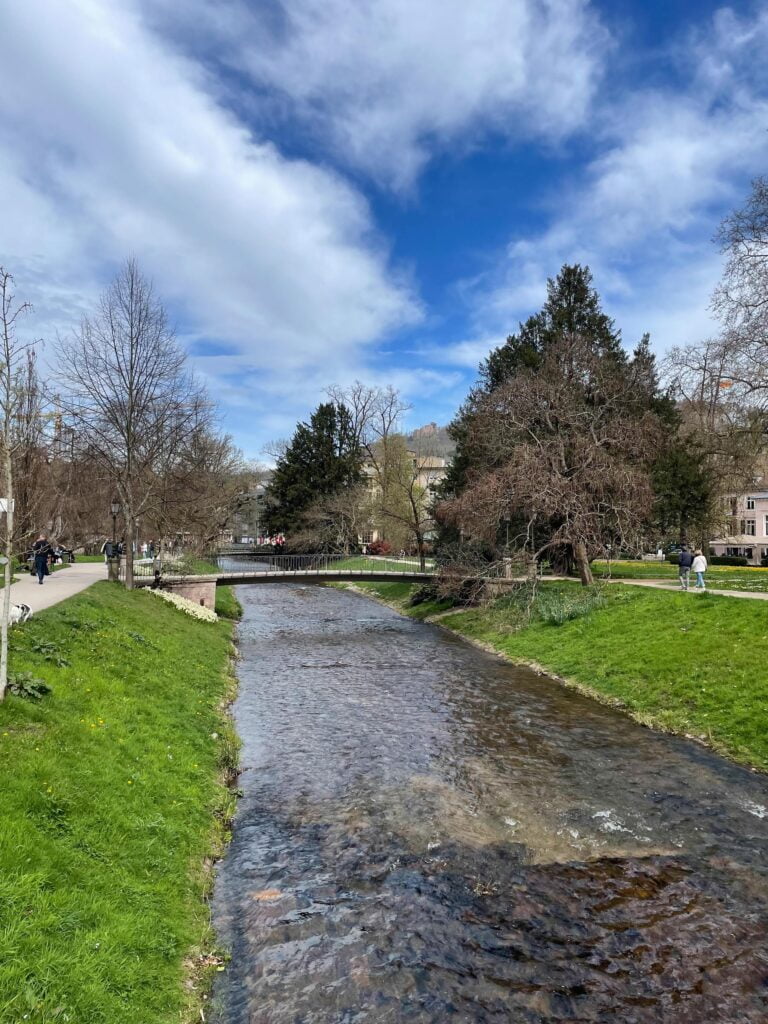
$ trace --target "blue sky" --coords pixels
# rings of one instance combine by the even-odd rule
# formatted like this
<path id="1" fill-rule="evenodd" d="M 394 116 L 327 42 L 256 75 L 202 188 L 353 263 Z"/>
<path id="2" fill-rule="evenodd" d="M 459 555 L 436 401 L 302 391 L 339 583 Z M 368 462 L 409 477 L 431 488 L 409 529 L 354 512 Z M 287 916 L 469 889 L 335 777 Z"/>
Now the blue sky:
<path id="1" fill-rule="evenodd" d="M 28 0 L 7 7 L 0 47 L 0 258 L 15 274 L 19 292 L 34 302 L 33 334 L 49 340 L 74 325 L 127 254 L 136 256 L 167 302 L 183 342 L 221 407 L 223 421 L 247 455 L 257 457 L 265 441 L 284 436 L 322 399 L 324 386 L 355 380 L 399 386 L 414 407 L 409 425 L 448 420 L 464 396 L 480 359 L 543 302 L 546 280 L 566 261 L 589 262 L 606 307 L 631 345 L 647 329 L 658 352 L 715 332 L 707 304 L 722 265 L 712 237 L 723 214 L 744 200 L 751 177 L 768 172 L 768 4 L 551 0 L 189 0 Z"/>

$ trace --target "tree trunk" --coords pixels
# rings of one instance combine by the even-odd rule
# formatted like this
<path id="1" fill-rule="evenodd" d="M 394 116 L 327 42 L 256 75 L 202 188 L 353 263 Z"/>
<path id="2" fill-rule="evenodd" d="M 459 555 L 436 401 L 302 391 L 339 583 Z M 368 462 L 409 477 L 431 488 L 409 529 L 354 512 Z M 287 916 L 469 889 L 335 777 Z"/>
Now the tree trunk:
<path id="1" fill-rule="evenodd" d="M 547 558 L 552 570 L 555 575 L 568 576 L 572 575 L 575 568 L 575 560 L 573 556 L 573 549 L 571 545 L 565 544 L 560 544 L 543 550 L 548 550 Z"/>
<path id="2" fill-rule="evenodd" d="M 4 545 L 3 546 L 5 556 L 2 619 L 0 630 L 0 700 L 4 699 L 7 687 L 8 671 L 8 636 L 11 600 L 13 530 L 14 526 L 12 473 L 11 456 L 8 445 L 6 442 L 3 446 L 3 466 L 6 485 L 7 512 L 6 510 Z"/>
<path id="3" fill-rule="evenodd" d="M 125 503 L 124 508 L 124 547 L 126 572 L 125 579 L 125 584 L 127 589 L 133 589 L 134 585 L 133 549 L 134 533 L 134 520 L 132 503 Z"/>
<path id="4" fill-rule="evenodd" d="M 426 571 L 426 561 L 425 544 L 423 534 L 416 530 L 416 535 L 417 547 L 419 556 L 420 570 L 422 573 Z"/>
<path id="5" fill-rule="evenodd" d="M 576 564 L 582 586 L 589 586 L 593 584 L 593 576 L 589 562 L 586 546 L 583 540 L 579 540 L 574 545 L 574 552 Z"/>
<path id="6" fill-rule="evenodd" d="M 688 545 L 687 517 L 681 513 L 679 525 L 679 543 Z"/>

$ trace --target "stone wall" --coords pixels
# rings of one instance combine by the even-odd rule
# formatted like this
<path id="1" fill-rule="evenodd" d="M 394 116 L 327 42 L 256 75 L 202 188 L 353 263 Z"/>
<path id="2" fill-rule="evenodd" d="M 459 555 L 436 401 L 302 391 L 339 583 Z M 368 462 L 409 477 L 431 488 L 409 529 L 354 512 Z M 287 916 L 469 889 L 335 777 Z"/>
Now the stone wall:
<path id="1" fill-rule="evenodd" d="M 162 585 L 162 589 L 168 590 L 209 609 L 215 610 L 216 585 L 214 580 L 200 581 L 181 581 L 165 580 Z"/>

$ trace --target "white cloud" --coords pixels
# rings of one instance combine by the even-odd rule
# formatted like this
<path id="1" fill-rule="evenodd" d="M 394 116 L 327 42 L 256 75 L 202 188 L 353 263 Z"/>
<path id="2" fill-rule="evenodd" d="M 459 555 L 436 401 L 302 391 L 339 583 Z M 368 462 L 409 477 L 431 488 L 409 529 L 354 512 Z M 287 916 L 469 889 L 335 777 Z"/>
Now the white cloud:
<path id="1" fill-rule="evenodd" d="M 173 33 L 185 32 L 201 50 L 214 38 L 216 55 L 245 74 L 258 92 L 257 104 L 265 117 L 299 118 L 305 129 L 332 147 L 335 157 L 396 188 L 409 188 L 433 150 L 450 145 L 454 151 L 470 146 L 490 132 L 512 139 L 558 140 L 584 124 L 610 40 L 588 0 L 340 0 L 277 0 L 249 6 L 237 0 L 194 0 L 192 6 L 144 0 L 152 16 Z"/>
<path id="2" fill-rule="evenodd" d="M 118 262 L 132 252 L 156 279 L 160 290 L 201 336 L 229 339 L 254 364 L 295 373 L 298 367 L 342 365 L 366 345 L 421 314 L 407 284 L 392 274 L 363 197 L 331 171 L 284 157 L 271 142 L 256 139 L 244 125 L 210 98 L 211 83 L 197 64 L 177 56 L 149 32 L 129 2 L 29 0 L 4 10 L 0 54 L 0 195 L 3 205 L 2 260 L 16 269 L 20 290 L 30 288 L 43 325 L 67 326 Z"/>
<path id="3" fill-rule="evenodd" d="M 478 338 L 504 334 L 544 302 L 546 277 L 554 276 L 565 261 L 589 264 L 606 307 L 624 329 L 626 344 L 632 344 L 648 329 L 658 349 L 699 339 L 717 330 L 708 310 L 710 296 L 721 270 L 721 261 L 711 239 L 724 212 L 741 202 L 750 176 L 764 172 L 768 155 L 768 76 L 762 61 L 756 74 L 755 54 L 768 52 L 768 12 L 740 21 L 729 10 L 718 13 L 708 31 L 689 38 L 673 54 L 687 80 L 678 88 L 637 89 L 606 102 L 595 112 L 594 129 L 599 151 L 581 176 L 552 196 L 550 225 L 542 234 L 512 239 L 497 271 L 474 282 L 470 290 Z M 455 346 L 455 358 L 472 350 L 472 344 L 464 340 Z"/>

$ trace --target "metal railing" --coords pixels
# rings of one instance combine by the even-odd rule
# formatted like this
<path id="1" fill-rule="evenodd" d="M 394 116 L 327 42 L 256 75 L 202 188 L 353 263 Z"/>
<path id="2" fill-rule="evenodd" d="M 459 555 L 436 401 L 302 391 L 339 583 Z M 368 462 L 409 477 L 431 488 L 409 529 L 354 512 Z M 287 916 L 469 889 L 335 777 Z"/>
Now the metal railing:
<path id="1" fill-rule="evenodd" d="M 134 579 L 159 578 L 167 580 L 180 579 L 202 575 L 251 576 L 263 574 L 284 575 L 341 573 L 364 577 L 368 575 L 407 576 L 460 576 L 464 579 L 511 581 L 541 578 L 550 568 L 543 564 L 510 559 L 472 565 L 458 564 L 436 568 L 434 560 L 428 558 L 423 567 L 417 556 L 394 556 L 348 555 L 332 553 L 274 554 L 261 553 L 257 555 L 240 553 L 219 556 L 217 566 L 192 557 L 166 555 L 152 559 L 134 559 Z M 120 580 L 125 578 L 125 560 L 120 565 Z"/>
<path id="2" fill-rule="evenodd" d="M 217 567 L 201 563 L 199 559 L 174 556 L 165 556 L 152 559 L 135 559 L 133 565 L 135 579 L 159 578 L 169 580 L 209 574 L 243 575 L 276 574 L 318 574 L 332 572 L 343 572 L 363 575 L 380 573 L 410 575 L 424 572 L 431 575 L 435 573 L 434 563 L 429 559 L 423 571 L 418 558 L 383 556 L 350 556 L 342 554 L 267 554 L 251 555 L 239 553 L 219 557 Z M 125 561 L 121 560 L 119 577 L 125 581 Z"/>
<path id="3" fill-rule="evenodd" d="M 219 559 L 220 570 L 232 575 L 240 572 L 249 574 L 268 573 L 320 573 L 340 571 L 364 574 L 373 573 L 412 574 L 422 572 L 433 574 L 435 570 L 433 562 L 428 560 L 423 570 L 418 558 L 405 557 L 353 555 L 316 553 L 312 554 L 276 554 L 248 556 L 225 556 Z"/>

